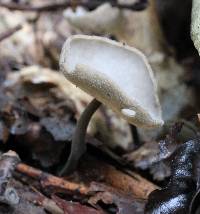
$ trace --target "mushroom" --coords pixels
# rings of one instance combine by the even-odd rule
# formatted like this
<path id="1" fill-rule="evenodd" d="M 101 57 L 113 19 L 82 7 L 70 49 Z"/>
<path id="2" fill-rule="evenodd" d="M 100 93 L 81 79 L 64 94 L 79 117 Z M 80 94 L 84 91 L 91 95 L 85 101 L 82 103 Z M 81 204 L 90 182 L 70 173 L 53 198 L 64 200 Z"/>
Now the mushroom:
<path id="1" fill-rule="evenodd" d="M 198 0 L 193 0 L 192 8 L 191 25 L 191 36 L 195 46 L 199 53 L 200 55 L 200 1 Z"/>
<path id="2" fill-rule="evenodd" d="M 93 114 L 99 107 L 102 103 L 111 108 L 117 114 L 122 117 L 128 122 L 136 126 L 150 128 L 162 126 L 164 122 L 163 122 L 161 114 L 161 109 L 157 94 L 157 88 L 153 73 L 149 64 L 148 63 L 146 58 L 139 50 L 111 40 L 110 39 L 94 36 L 76 35 L 67 39 L 62 49 L 60 60 L 60 69 L 68 80 L 95 98 L 87 107 L 80 117 L 72 142 L 72 147 L 70 156 L 68 161 L 62 170 L 61 174 L 69 173 L 73 171 L 77 165 L 80 158 L 87 148 L 84 142 L 87 126 Z"/>
<path id="3" fill-rule="evenodd" d="M 77 7 L 75 12 L 70 8 L 66 9 L 64 13 L 64 15 L 70 24 L 81 30 L 85 32 L 100 34 L 107 33 L 111 33 L 116 30 L 118 25 L 119 25 L 121 18 L 121 10 L 117 8 L 112 7 L 109 3 L 105 3 L 98 7 L 94 10 L 92 11 L 88 11 L 86 10 L 82 7 Z"/>

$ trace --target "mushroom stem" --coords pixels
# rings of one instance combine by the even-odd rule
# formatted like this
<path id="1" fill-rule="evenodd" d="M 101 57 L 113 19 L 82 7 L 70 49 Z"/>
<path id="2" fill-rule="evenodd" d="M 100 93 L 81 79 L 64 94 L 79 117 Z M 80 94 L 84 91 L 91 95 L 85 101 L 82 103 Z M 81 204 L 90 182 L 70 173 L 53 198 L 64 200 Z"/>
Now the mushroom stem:
<path id="1" fill-rule="evenodd" d="M 134 143 L 134 145 L 135 149 L 140 147 L 142 144 L 140 140 L 139 135 L 137 129 L 137 127 L 131 124 L 130 123 L 130 127 L 132 136 Z"/>
<path id="2" fill-rule="evenodd" d="M 72 145 L 71 152 L 69 158 L 63 168 L 59 174 L 62 175 L 64 175 L 69 174 L 75 170 L 81 157 L 85 152 L 86 150 L 86 146 L 85 139 L 87 128 L 91 118 L 96 111 L 100 106 L 101 104 L 102 103 L 95 99 L 93 99 L 89 104 L 81 115 L 80 119 L 78 121 L 75 132 L 74 132 L 72 140 Z"/>

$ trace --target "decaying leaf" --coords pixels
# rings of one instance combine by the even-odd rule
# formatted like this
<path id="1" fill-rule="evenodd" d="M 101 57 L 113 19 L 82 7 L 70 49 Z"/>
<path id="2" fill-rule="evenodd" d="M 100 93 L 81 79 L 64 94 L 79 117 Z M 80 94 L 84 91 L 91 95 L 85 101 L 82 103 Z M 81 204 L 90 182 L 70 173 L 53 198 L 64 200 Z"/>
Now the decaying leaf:
<path id="1" fill-rule="evenodd" d="M 146 207 L 146 213 L 150 214 L 157 213 L 188 213 L 191 200 L 194 195 L 196 191 L 197 185 L 197 181 L 194 175 L 196 168 L 194 167 L 195 159 L 199 159 L 200 144 L 199 139 L 195 140 L 192 140 L 183 144 L 175 151 L 171 165 L 172 170 L 170 180 L 166 187 L 161 190 L 157 190 L 151 193 L 149 197 L 149 200 Z"/>
<path id="2" fill-rule="evenodd" d="M 97 192 L 94 196 L 89 199 L 89 203 L 94 206 L 97 206 L 98 208 L 98 204 L 104 203 L 105 205 L 110 206 L 110 211 L 117 214 L 132 214 L 130 213 L 142 214 L 143 212 L 145 202 L 144 200 L 140 200 L 135 198 L 130 195 L 122 195 L 124 194 L 119 191 L 116 191 L 116 190 L 110 187 L 108 187 L 104 185 L 96 183 L 93 183 L 91 189 L 91 191 L 93 191 Z"/>
<path id="3" fill-rule="evenodd" d="M 20 95 L 21 99 L 21 103 L 30 113 L 40 117 L 44 115 L 49 118 L 49 113 L 51 110 L 51 114 L 54 119 L 50 119 L 54 122 L 60 118 L 67 118 L 68 116 L 62 114 L 69 110 L 72 111 L 76 118 L 78 118 L 85 107 L 91 100 L 93 98 L 77 88 L 64 78 L 61 74 L 56 72 L 49 69 L 44 69 L 35 66 L 24 69 L 19 73 L 10 75 L 5 84 L 10 87 L 17 86 L 21 86 Z M 88 133 L 92 135 L 98 135 L 100 140 L 112 147 L 116 147 L 118 146 L 126 150 L 131 146 L 132 142 L 132 138 L 131 131 L 129 126 L 126 122 L 115 115 L 112 111 L 108 109 L 103 108 L 95 114 L 93 119 L 90 124 L 88 129 Z M 53 104 L 48 100 L 50 95 L 50 94 L 54 95 L 52 99 Z M 65 122 L 60 121 L 59 124 L 67 125 Z M 65 109 L 67 105 L 68 110 Z M 65 128 L 63 125 L 63 132 Z M 48 93 L 49 89 L 51 93 Z M 46 99 L 42 98 L 46 96 Z M 54 108 L 54 111 L 51 109 Z"/>
<path id="4" fill-rule="evenodd" d="M 54 196 L 52 197 L 55 202 L 56 202 L 59 207 L 61 207 L 64 211 L 64 213 L 71 214 L 77 213 L 84 214 L 101 214 L 105 213 L 103 211 L 99 211 L 93 208 L 82 205 L 80 203 L 65 201 L 67 200 L 62 200 L 62 199 L 56 196 Z"/>

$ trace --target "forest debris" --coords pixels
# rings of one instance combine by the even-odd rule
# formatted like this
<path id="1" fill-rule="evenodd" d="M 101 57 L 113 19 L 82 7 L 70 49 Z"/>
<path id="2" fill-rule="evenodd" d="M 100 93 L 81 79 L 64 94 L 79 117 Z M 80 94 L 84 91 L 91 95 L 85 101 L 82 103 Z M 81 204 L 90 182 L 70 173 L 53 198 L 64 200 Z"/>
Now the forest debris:
<path id="1" fill-rule="evenodd" d="M 31 5 L 12 3 L 0 3 L 0 7 L 2 7 L 6 8 L 10 10 L 29 11 L 35 12 L 50 11 L 61 10 L 59 9 L 65 8 L 71 6 L 71 2 L 67 1 L 65 1 L 63 2 L 51 4 L 42 5 L 38 6 Z"/>
<path id="2" fill-rule="evenodd" d="M 28 131 L 23 135 L 16 136 L 16 142 L 18 146 L 16 150 L 19 154 L 23 156 L 24 155 L 29 159 L 31 159 L 37 161 L 42 167 L 47 168 L 54 166 L 59 163 L 63 149 L 65 152 L 65 147 L 68 142 L 69 141 L 55 141 L 49 132 L 46 131 L 39 123 L 33 122 L 28 126 Z M 20 146 L 24 148 L 21 152 Z"/>
<path id="3" fill-rule="evenodd" d="M 130 41 L 132 41 L 131 36 L 135 38 L 135 34 L 137 35 L 140 30 L 144 32 L 149 36 L 148 31 L 150 28 L 147 30 L 139 27 L 135 29 L 134 26 L 137 26 L 138 19 L 137 16 L 139 15 L 137 11 L 136 15 L 128 19 L 131 15 L 133 11 L 124 10 L 120 10 L 114 6 L 113 2 L 117 2 L 114 0 L 104 1 L 106 0 L 102 1 L 102 5 L 98 7 L 94 10 L 87 10 L 87 8 L 78 7 L 74 11 L 72 7 L 64 11 L 64 16 L 68 19 L 70 24 L 76 28 L 81 29 L 81 33 L 84 33 L 92 35 L 113 35 L 118 40 L 127 43 L 131 45 Z M 119 1 L 120 2 L 126 3 L 130 5 L 135 3 L 147 5 L 147 1 L 140 0 L 140 1 L 134 0 L 129 1 L 125 0 Z M 145 39 L 142 42 L 146 44 L 146 40 L 151 40 L 151 43 L 155 43 L 153 39 Z M 156 23 L 154 27 L 151 24 L 151 28 L 156 28 Z M 104 13 L 107 13 L 106 17 L 104 17 Z M 150 7 L 147 7 L 146 11 Z M 140 44 L 141 47 L 144 44 Z M 151 6 L 151 1 L 149 6 Z M 132 27 L 134 29 L 132 32 Z M 146 20 L 143 22 L 146 23 Z M 138 44 L 135 44 L 134 47 Z M 158 38 L 159 36 L 155 37 Z"/>
<path id="4" fill-rule="evenodd" d="M 190 140 L 194 139 L 198 137 L 198 129 L 193 124 L 185 120 L 181 120 L 176 122 L 167 122 L 164 128 L 160 134 L 164 139 L 159 142 L 153 141 L 149 142 L 145 142 L 140 148 L 130 153 L 124 155 L 128 162 L 134 165 L 134 167 L 144 170 L 149 170 L 155 180 L 159 180 L 160 181 L 165 179 L 165 178 L 170 176 L 171 172 L 169 165 L 170 157 L 175 150 L 179 147 L 179 145 Z"/>
<path id="5" fill-rule="evenodd" d="M 164 151 L 160 151 L 162 150 L 163 143 L 166 141 L 162 140 L 159 145 L 156 141 L 151 142 L 147 142 L 138 149 L 137 150 L 125 155 L 124 157 L 126 158 L 129 163 L 133 164 L 136 168 L 144 170 L 150 170 L 150 172 L 155 180 L 159 180 L 159 181 L 163 180 L 167 177 L 169 177 L 171 172 L 169 167 L 168 165 L 168 161 L 165 161 L 166 158 L 169 157 L 172 152 L 177 148 L 177 144 L 173 144 L 169 146 L 171 147 L 167 149 L 168 154 L 164 157 Z"/>
<path id="6" fill-rule="evenodd" d="M 199 185 L 197 191 L 198 192 L 196 192 L 191 201 L 189 209 L 189 214 L 199 214 L 200 210 L 199 202 L 200 200 L 200 190 Z"/>
<path id="7" fill-rule="evenodd" d="M 9 136 L 3 140 L 6 140 L 11 135 L 16 137 L 17 145 L 16 151 L 24 157 L 24 155 L 33 160 L 37 160 L 44 168 L 54 166 L 60 161 L 63 150 L 67 148 L 67 144 L 71 139 L 72 134 L 75 127 L 75 121 L 74 114 L 75 108 L 73 102 L 62 91 L 53 79 L 52 77 L 51 81 L 45 81 L 42 75 L 29 79 L 13 73 L 12 77 L 7 79 L 2 86 L 2 98 L 0 104 L 0 113 L 2 122 L 5 126 L 9 131 Z M 15 148 L 16 144 L 11 143 Z M 3 131 L 4 126 L 0 129 Z M 19 149 L 23 147 L 23 150 Z"/>
<path id="8" fill-rule="evenodd" d="M 113 186 L 126 192 L 127 193 L 133 194 L 137 197 L 142 199 L 146 199 L 151 192 L 155 189 L 158 189 L 158 187 L 140 176 L 140 175 L 137 174 L 132 172 L 132 173 L 128 175 L 117 170 L 114 167 L 107 165 L 100 167 L 102 177 L 103 176 L 104 176 L 105 182 L 108 183 Z"/>
<path id="9" fill-rule="evenodd" d="M 11 177 L 10 184 L 16 191 L 20 199 L 18 204 L 15 204 L 11 206 L 6 205 L 5 203 L 1 203 L 0 208 L 0 213 L 3 214 L 37 214 L 46 214 L 46 212 L 42 206 L 41 204 L 34 204 L 34 200 L 31 200 L 31 202 L 27 196 L 27 195 L 32 194 L 36 195 L 35 194 L 37 193 L 33 193 L 33 192 L 30 187 L 30 184 L 27 185 L 16 180 L 12 178 Z"/>
<path id="10" fill-rule="evenodd" d="M 31 202 L 35 204 L 36 205 L 41 206 L 47 211 L 53 214 L 65 214 L 63 209 L 62 209 L 58 206 L 54 200 L 50 199 L 35 189 L 31 190 L 33 191 L 25 192 L 24 195 L 25 196 L 24 198 L 30 202 L 31 204 Z"/>
<path id="11" fill-rule="evenodd" d="M 88 203 L 97 208 L 99 207 L 98 202 L 102 201 L 104 203 L 111 206 L 114 204 L 116 205 L 119 214 L 130 213 L 134 211 L 138 213 L 142 213 L 145 201 L 141 199 L 144 196 L 138 194 L 136 197 L 131 194 L 131 191 L 127 192 L 123 188 L 127 185 L 131 178 L 123 183 L 121 190 L 117 188 L 110 187 L 100 183 L 95 182 L 91 182 L 91 184 L 87 187 L 83 185 L 76 184 L 46 173 L 28 166 L 24 164 L 18 164 L 17 171 L 21 173 L 31 177 L 39 181 L 44 189 L 49 187 L 53 188 L 53 191 L 62 192 L 73 194 L 81 193 L 85 196 L 90 196 Z M 52 197 L 53 200 L 59 205 L 61 209 L 66 210 L 66 207 L 73 206 L 72 210 L 77 209 L 82 207 L 82 205 L 75 203 L 65 201 L 60 199 L 54 200 L 59 198 Z M 112 172 L 111 176 L 114 175 L 113 180 L 118 179 L 116 176 L 120 175 L 119 179 L 121 180 L 127 176 L 122 176 L 119 172 L 115 175 Z M 83 209 L 83 213 L 88 209 L 87 206 Z M 99 211 L 92 210 L 90 212 L 99 213 Z M 110 173 L 109 171 L 105 171 L 105 174 Z M 130 182 L 130 186 L 126 188 L 130 188 L 131 184 Z M 139 188 L 143 186 L 141 185 Z M 140 200 L 136 199 L 139 198 Z M 105 181 L 106 182 L 109 180 Z"/>
<path id="12" fill-rule="evenodd" d="M 6 143 L 8 139 L 9 135 L 9 130 L 8 129 L 2 121 L 0 121 L 0 142 Z"/>
<path id="13" fill-rule="evenodd" d="M 84 163 L 84 168 L 82 165 L 79 173 L 80 181 L 81 182 L 87 183 L 87 185 L 78 184 L 71 182 L 67 181 L 62 178 L 57 177 L 34 168 L 24 164 L 18 164 L 16 169 L 21 173 L 36 179 L 40 181 L 42 187 L 46 188 L 50 187 L 50 186 L 63 191 L 69 191 L 86 195 L 90 194 L 91 190 L 89 186 L 91 182 L 95 180 L 99 181 L 103 181 L 108 184 L 129 194 L 133 195 L 138 198 L 147 199 L 149 193 L 158 188 L 157 186 L 151 183 L 137 174 L 132 172 L 132 175 L 125 174 L 117 170 L 113 167 L 102 162 L 96 161 L 98 160 L 92 161 L 88 161 Z M 88 172 L 88 168 L 92 168 L 91 172 Z M 98 177 L 99 174 L 102 177 Z M 97 165 L 99 166 L 97 170 Z"/>
<path id="14" fill-rule="evenodd" d="M 53 138 L 57 141 L 69 141 L 72 139 L 72 135 L 74 132 L 75 124 L 71 122 L 70 123 L 70 119 L 69 115 L 65 115 L 67 116 L 61 118 L 55 117 L 45 117 L 41 119 L 40 123 L 45 127 L 48 132 L 52 134 Z"/>
<path id="15" fill-rule="evenodd" d="M 147 199 L 148 195 L 154 190 L 160 188 L 137 174 L 138 173 L 131 172 L 125 173 L 127 172 L 122 172 L 114 167 L 102 161 L 87 156 L 87 158 L 85 157 L 83 162 L 81 162 L 80 167 L 78 171 L 78 173 L 80 181 L 84 181 L 89 184 L 94 181 L 99 182 L 103 182 L 113 187 L 126 193 L 127 194 L 134 195 L 136 198 Z M 87 170 L 90 169 L 89 171 Z"/>
<path id="16" fill-rule="evenodd" d="M 41 13 L 35 25 L 36 30 L 35 34 L 37 49 L 38 52 L 39 50 L 39 56 L 38 53 L 35 57 L 37 58 L 37 62 L 45 67 L 49 67 L 54 69 L 57 70 L 58 68 L 58 64 L 60 52 L 63 44 L 66 38 L 72 34 L 73 34 L 73 30 L 70 26 L 67 20 L 62 17 L 60 11 L 52 13 L 48 13 L 48 15 L 45 13 Z"/>
<path id="17" fill-rule="evenodd" d="M 18 156 L 15 152 L 11 151 L 8 152 L 3 154 L 0 159 L 0 201 L 7 204 L 12 206 L 19 203 L 19 197 L 16 191 L 13 187 L 9 185 L 9 181 L 12 176 L 13 171 L 14 171 L 16 166 L 20 161 L 19 157 Z"/>
<path id="18" fill-rule="evenodd" d="M 171 0 L 163 2 L 163 0 L 157 0 L 156 3 L 156 7 L 158 15 L 166 41 L 168 42 L 170 46 L 173 46 L 176 57 L 180 60 L 189 58 L 195 56 L 193 55 L 197 56 L 196 53 L 196 49 L 195 49 L 192 41 L 190 36 L 191 24 L 191 18 L 192 0 L 180 1 L 182 0 Z M 179 11 L 177 14 L 177 7 L 181 2 L 181 8 L 180 6 Z"/>
<path id="19" fill-rule="evenodd" d="M 15 136 L 15 141 L 17 144 L 17 148 L 14 149 L 23 157 L 26 156 L 40 162 L 42 166 L 47 167 L 54 165 L 60 161 L 60 157 L 64 147 L 65 147 L 66 141 L 55 141 L 52 136 L 39 122 L 35 122 L 25 110 L 20 109 L 16 107 L 16 103 L 8 103 L 4 106 L 5 107 L 1 106 L 1 111 L 0 111 L 2 118 L 4 124 L 5 122 L 5 129 L 3 125 L 1 131 L 2 131 L 4 143 L 6 143 L 10 136 Z M 13 147 L 16 147 L 16 143 L 10 142 Z M 62 132 L 58 131 L 58 136 L 61 136 Z M 69 134 L 67 136 L 65 135 L 64 137 L 70 137 Z M 5 144 L 1 146 L 8 146 Z M 62 137 L 63 138 L 63 134 Z"/>
<path id="20" fill-rule="evenodd" d="M 144 205 L 146 201 L 141 199 L 136 198 L 131 195 L 125 193 L 125 194 L 116 189 L 113 188 L 105 185 L 93 182 L 91 188 L 92 190 L 96 192 L 96 194 L 89 199 L 88 203 L 94 206 L 98 206 L 98 203 L 103 203 L 110 207 L 111 208 L 109 209 L 118 214 L 133 214 L 131 213 L 138 214 L 142 214 L 144 209 Z"/>
<path id="21" fill-rule="evenodd" d="M 14 34 L 14 33 L 18 31 L 23 27 L 20 25 L 18 25 L 14 27 L 7 30 L 7 31 L 0 34 L 0 42 Z"/>
<path id="22" fill-rule="evenodd" d="M 67 0 L 67 1 L 60 2 L 52 4 L 41 5 L 37 6 L 31 5 L 27 5 L 12 3 L 0 3 L 0 7 L 4 7 L 9 9 L 11 10 L 30 11 L 42 12 L 43 11 L 53 11 L 63 9 L 72 6 L 73 4 L 72 2 Z M 113 1 L 112 4 L 113 7 L 117 7 L 121 9 L 126 9 L 138 11 L 145 9 L 147 5 L 147 0 L 138 0 L 138 1 L 132 4 L 123 4 L 116 2 L 118 1 Z M 94 9 L 103 3 L 99 0 L 88 1 L 84 1 L 78 0 L 80 1 L 76 1 L 76 7 L 77 5 L 88 8 L 90 10 Z"/>
<path id="23" fill-rule="evenodd" d="M 171 172 L 169 167 L 167 163 L 161 159 L 161 147 L 157 142 L 153 141 L 154 142 L 147 142 L 144 144 L 138 149 L 137 150 L 125 155 L 126 160 L 135 167 L 142 170 L 149 170 L 155 180 L 159 180 L 159 181 L 163 180 L 167 177 L 169 177 Z M 171 150 L 174 151 L 172 148 L 169 152 L 170 154 Z M 173 148 L 175 147 L 176 149 L 175 145 Z"/>
<path id="24" fill-rule="evenodd" d="M 57 196 L 53 195 L 55 196 L 52 196 L 52 198 L 58 205 L 60 207 L 64 210 L 64 213 L 69 214 L 74 214 L 76 213 L 81 214 L 103 214 L 104 212 L 96 210 L 96 209 L 86 206 L 82 205 L 81 204 L 76 202 L 68 201 L 62 199 Z"/>
<path id="25" fill-rule="evenodd" d="M 17 70 L 19 70 L 26 65 L 34 64 L 37 63 L 36 56 L 37 56 L 36 52 L 38 51 L 37 49 L 37 45 L 35 40 L 34 29 L 32 24 L 30 22 L 36 17 L 32 17 L 33 15 L 22 14 L 18 12 L 14 12 L 0 7 L 0 32 L 6 32 L 7 29 L 12 29 L 17 26 L 22 26 L 21 30 L 18 31 L 7 39 L 0 43 L 0 48 L 5 51 L 1 51 L 0 56 L 0 67 L 3 72 Z"/>
<path id="26" fill-rule="evenodd" d="M 52 121 L 56 126 L 50 131 L 56 131 L 57 127 L 62 126 L 63 130 L 65 129 L 67 124 L 64 124 L 68 117 L 72 116 L 69 125 L 75 125 L 73 118 L 73 113 L 76 118 L 78 118 L 85 107 L 91 100 L 91 97 L 66 80 L 61 74 L 52 70 L 35 66 L 23 68 L 19 73 L 10 74 L 5 83 L 5 84 L 9 90 L 13 91 L 15 99 L 20 96 L 20 105 L 30 114 L 42 118 L 46 117 Z M 132 143 L 132 138 L 130 128 L 126 121 L 116 116 L 116 114 L 109 109 L 103 107 L 95 114 L 88 128 L 88 133 L 93 136 L 95 135 L 103 142 L 111 147 L 119 147 L 125 150 L 131 149 Z M 58 132 L 59 138 L 63 138 L 63 134 Z M 60 121 L 58 125 L 55 124 L 58 119 Z M 50 111 L 51 117 L 48 116 Z M 49 93 L 45 92 L 49 89 Z M 51 133 L 55 136 L 54 132 Z M 19 102 L 18 98 L 17 102 Z"/>
<path id="27" fill-rule="evenodd" d="M 166 187 L 161 190 L 155 190 L 150 194 L 148 203 L 146 207 L 146 214 L 157 213 L 164 213 L 168 214 L 175 213 L 182 213 L 186 214 L 189 212 L 189 208 L 192 198 L 197 190 L 197 186 L 199 181 L 199 175 L 197 178 L 195 175 L 195 171 L 198 170 L 195 166 L 195 161 L 199 159 L 200 143 L 199 139 L 195 139 L 197 140 L 192 140 L 187 142 L 183 144 L 177 149 L 173 155 L 173 159 L 171 163 L 171 175 L 170 180 L 166 186 Z"/>
<path id="28" fill-rule="evenodd" d="M 94 10 L 90 11 L 84 9 L 86 8 L 78 7 L 74 10 L 71 8 L 66 9 L 63 14 L 64 16 L 70 24 L 71 25 L 76 28 L 79 29 L 87 34 L 96 34 L 94 35 L 100 34 L 98 35 L 105 34 L 114 34 L 115 31 L 117 31 L 123 19 L 122 12 L 119 8 L 113 7 L 108 2 L 101 5 Z"/>
<path id="29" fill-rule="evenodd" d="M 89 190 L 86 186 L 77 184 L 72 182 L 67 181 L 62 178 L 60 178 L 44 172 L 40 170 L 29 166 L 21 163 L 17 165 L 16 170 L 19 172 L 36 179 L 38 180 L 43 188 L 52 187 L 53 187 L 56 189 L 61 189 L 68 192 L 70 191 L 75 193 L 79 193 L 84 195 L 88 194 Z"/>
<path id="30" fill-rule="evenodd" d="M 159 151 L 159 146 L 157 142 L 148 142 L 144 144 L 138 149 L 137 150 L 125 155 L 125 159 L 126 158 L 128 162 L 132 162 L 136 168 L 139 168 L 145 170 L 149 168 L 152 164 L 158 161 L 160 150 Z"/>

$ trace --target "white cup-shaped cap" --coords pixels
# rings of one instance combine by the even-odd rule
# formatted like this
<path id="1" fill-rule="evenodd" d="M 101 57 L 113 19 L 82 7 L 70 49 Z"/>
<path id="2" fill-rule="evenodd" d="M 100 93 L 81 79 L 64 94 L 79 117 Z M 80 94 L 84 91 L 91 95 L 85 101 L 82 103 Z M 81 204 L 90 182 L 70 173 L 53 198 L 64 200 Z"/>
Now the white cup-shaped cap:
<path id="1" fill-rule="evenodd" d="M 94 36 L 77 35 L 68 38 L 63 47 L 60 59 L 60 67 L 67 79 L 86 92 L 113 110 L 130 123 L 140 127 L 154 127 L 161 126 L 163 122 L 161 114 L 161 109 L 157 93 L 156 85 L 153 73 L 150 66 L 147 61 L 146 57 L 139 51 L 136 49 L 108 39 Z"/>

